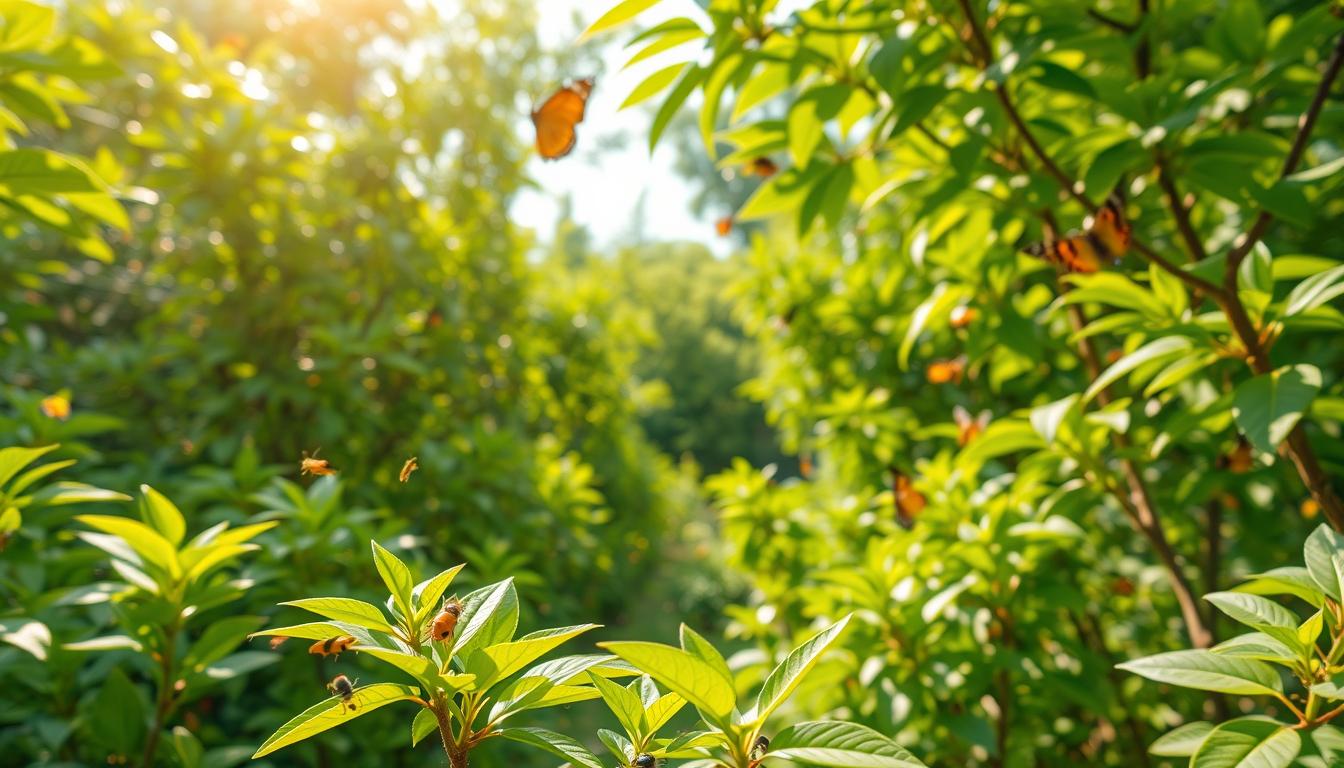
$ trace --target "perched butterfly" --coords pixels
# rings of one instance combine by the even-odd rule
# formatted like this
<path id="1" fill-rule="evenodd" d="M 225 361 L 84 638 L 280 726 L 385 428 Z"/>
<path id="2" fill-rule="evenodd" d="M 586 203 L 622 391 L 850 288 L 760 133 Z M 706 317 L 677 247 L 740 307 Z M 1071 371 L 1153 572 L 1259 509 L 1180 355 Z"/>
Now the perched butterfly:
<path id="1" fill-rule="evenodd" d="M 964 374 L 966 362 L 964 356 L 951 359 L 936 361 L 928 366 L 926 373 L 927 380 L 931 383 L 941 384 L 953 381 L 960 383 Z"/>
<path id="2" fill-rule="evenodd" d="M 417 457 L 413 456 L 405 461 L 400 471 L 399 476 L 400 482 L 404 483 L 408 481 L 412 473 L 418 469 L 418 464 Z"/>
<path id="3" fill-rule="evenodd" d="M 777 164 L 769 158 L 764 156 L 754 158 L 744 169 L 745 175 L 767 178 L 777 173 L 779 169 Z"/>
<path id="4" fill-rule="evenodd" d="M 561 88 L 530 113 L 536 132 L 536 148 L 543 159 L 554 160 L 565 156 L 571 152 L 577 140 L 576 125 L 583 120 L 587 101 L 594 86 L 594 78 L 585 78 L 573 82 Z"/>
<path id="5" fill-rule="evenodd" d="M 301 461 L 301 475 L 306 474 L 311 474 L 317 476 L 335 474 L 337 470 L 329 465 L 329 461 L 324 459 L 319 459 L 316 455 L 320 448 L 310 456 L 305 453 Z"/>
<path id="6" fill-rule="evenodd" d="M 983 411 L 977 416 L 973 418 L 966 409 L 959 405 L 954 407 L 953 414 L 958 431 L 958 445 L 964 447 L 981 434 L 989 424 L 991 416 L 990 411 Z"/>
<path id="7" fill-rule="evenodd" d="M 975 308 L 962 305 L 953 308 L 949 314 L 949 323 L 953 329 L 967 328 L 978 317 L 978 312 Z"/>
<path id="8" fill-rule="evenodd" d="M 909 531 L 913 527 L 916 518 L 922 511 L 926 505 L 926 499 L 921 493 L 914 489 L 911 479 L 899 471 L 892 469 L 894 503 L 898 525 Z"/>
<path id="9" fill-rule="evenodd" d="M 55 394 L 42 399 L 40 403 L 40 409 L 43 414 L 49 418 L 64 421 L 68 419 L 71 413 L 71 405 L 70 401 L 66 396 L 59 394 Z"/>
<path id="10" fill-rule="evenodd" d="M 1123 214 L 1123 199 L 1118 188 L 1096 213 L 1091 228 L 1085 232 L 1073 232 L 1061 239 L 1048 238 L 1042 242 L 1029 245 L 1023 251 L 1058 265 L 1071 272 L 1093 273 L 1099 270 L 1104 262 L 1116 262 L 1128 251 L 1131 238 L 1131 229 Z"/>
<path id="11" fill-rule="evenodd" d="M 725 237 L 729 235 L 732 230 L 733 224 L 733 220 L 731 216 L 724 216 L 716 221 L 716 232 L 721 237 Z"/>

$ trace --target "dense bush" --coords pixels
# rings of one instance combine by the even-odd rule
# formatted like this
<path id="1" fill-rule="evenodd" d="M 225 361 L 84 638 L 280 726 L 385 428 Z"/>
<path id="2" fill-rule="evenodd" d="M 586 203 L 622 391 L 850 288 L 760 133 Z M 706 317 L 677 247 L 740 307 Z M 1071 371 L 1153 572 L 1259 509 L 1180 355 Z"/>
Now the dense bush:
<path id="1" fill-rule="evenodd" d="M 1344 526 L 1344 510 L 1330 478 L 1342 467 L 1339 311 L 1344 122 L 1332 103 L 1344 50 L 1338 6 L 1249 0 L 1167 3 L 818 2 L 784 13 L 768 1 L 709 4 L 708 18 L 676 18 L 638 34 L 631 51 L 675 49 L 631 98 L 660 98 L 651 141 L 697 93 L 704 144 L 726 173 L 742 174 L 766 157 L 779 167 L 736 214 L 774 224 L 752 244 L 751 273 L 736 289 L 764 360 L 748 391 L 764 402 L 790 448 L 817 458 L 810 478 L 781 481 L 744 463 L 711 480 L 733 548 L 730 564 L 752 576 L 753 603 L 732 611 L 736 633 L 771 648 L 818 617 L 857 612 L 833 686 L 808 711 L 839 710 L 886 733 L 901 732 L 934 764 L 1143 765 L 1148 742 L 1173 722 L 1200 717 L 1200 700 L 1136 685 L 1111 667 L 1122 659 L 1187 645 L 1207 647 L 1222 634 L 1213 612 L 1195 596 L 1282 562 L 1318 515 Z M 1027 244 L 1091 221 L 1115 189 L 1133 242 L 1082 275 L 1022 252 Z M 615 3 L 601 29 L 634 18 L 649 2 Z M 1083 236 L 1070 243 L 1096 253 L 1099 241 Z"/>

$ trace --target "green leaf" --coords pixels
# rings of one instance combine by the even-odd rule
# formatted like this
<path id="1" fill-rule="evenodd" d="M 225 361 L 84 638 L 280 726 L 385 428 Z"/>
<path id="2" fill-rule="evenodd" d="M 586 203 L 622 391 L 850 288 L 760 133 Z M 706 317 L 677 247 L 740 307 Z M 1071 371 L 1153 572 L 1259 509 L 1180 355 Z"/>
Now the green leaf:
<path id="1" fill-rule="evenodd" d="M 1344 293 L 1344 265 L 1308 277 L 1295 287 L 1284 300 L 1285 306 L 1283 317 L 1289 317 L 1309 311 L 1328 302 Z"/>
<path id="2" fill-rule="evenodd" d="M 438 721 L 432 711 L 426 708 L 421 708 L 414 719 L 412 724 L 411 741 L 412 747 L 417 746 L 420 741 L 430 734 L 436 732 L 438 728 Z"/>
<path id="3" fill-rule="evenodd" d="M 821 656 L 837 639 L 852 617 L 848 616 L 834 623 L 797 647 L 770 673 L 759 692 L 755 706 L 743 716 L 743 722 L 756 726 L 762 724 L 790 695 L 819 660 Z"/>
<path id="4" fill-rule="evenodd" d="M 660 0 L 623 0 L 591 24 L 582 34 L 579 39 L 580 44 L 597 34 L 617 27 L 631 21 L 642 12 L 657 4 Z"/>
<path id="5" fill-rule="evenodd" d="M 1088 387 L 1082 399 L 1086 403 L 1093 399 L 1104 389 L 1141 365 L 1189 353 L 1193 345 L 1189 338 L 1182 336 L 1167 336 L 1155 339 L 1117 361 L 1108 368 Z"/>
<path id="6" fill-rule="evenodd" d="M 726 726 L 735 705 L 735 693 L 733 688 L 712 665 L 691 654 L 674 647 L 650 642 L 622 641 L 599 643 L 600 647 L 627 661 L 668 688 L 680 694 L 699 709 L 715 725 Z"/>
<path id="7" fill-rule="evenodd" d="M 76 520 L 106 533 L 119 537 L 144 561 L 157 567 L 177 579 L 181 574 L 181 569 L 175 549 L 169 541 L 156 531 L 143 523 L 129 518 L 103 515 L 78 515 Z"/>
<path id="8" fill-rule="evenodd" d="M 22 469 L 40 457 L 60 447 L 54 444 L 35 448 L 11 447 L 0 449 L 0 489 Z"/>
<path id="9" fill-rule="evenodd" d="M 206 667 L 224 658 L 235 649 L 254 631 L 265 623 L 265 617 L 257 616 L 235 616 L 223 618 L 211 624 L 191 646 L 182 662 L 182 669 L 188 672 L 199 673 L 204 671 Z"/>
<path id="10" fill-rule="evenodd" d="M 171 745 L 183 768 L 199 768 L 204 754 L 204 748 L 198 739 L 188 730 L 181 726 L 174 726 L 171 732 Z"/>
<path id="11" fill-rule="evenodd" d="M 1289 594 L 1300 598 L 1319 609 L 1323 604 L 1325 596 L 1306 568 L 1297 566 L 1277 568 L 1247 577 L 1247 582 L 1234 588 L 1234 591 L 1262 595 L 1276 595 Z"/>
<path id="12" fill-rule="evenodd" d="M 0 196 L 16 197 L 23 195 L 62 195 L 74 193 L 95 193 L 104 192 L 104 188 L 87 168 L 73 159 L 45 149 L 23 148 L 0 152 Z"/>
<path id="13" fill-rule="evenodd" d="M 167 540 L 175 548 L 180 545 L 185 535 L 186 526 L 183 515 L 171 501 L 150 486 L 141 484 L 140 489 L 142 494 L 141 513 L 142 519 Z"/>
<path id="14" fill-rule="evenodd" d="M 707 75 L 707 69 L 692 64 L 684 73 L 671 92 L 660 107 L 651 124 L 649 138 L 649 151 L 652 153 L 667 126 L 685 101 Z"/>
<path id="15" fill-rule="evenodd" d="M 1119 668 L 1155 681 L 1201 690 L 1244 695 L 1272 695 L 1283 692 L 1282 681 L 1273 667 L 1260 662 L 1223 656 L 1204 650 L 1185 650 L 1154 655 L 1119 664 Z"/>
<path id="16" fill-rule="evenodd" d="M 497 733 L 505 738 L 539 748 L 565 760 L 572 765 L 584 768 L 603 768 L 601 762 L 588 750 L 576 741 L 564 735 L 540 728 L 529 727 L 527 728 L 509 728 L 501 729 Z"/>
<path id="17" fill-rule="evenodd" d="M 726 661 L 720 652 L 706 639 L 683 622 L 679 629 L 680 643 L 683 650 L 697 657 L 707 663 L 717 671 L 721 677 L 731 685 L 733 681 L 733 675 Z"/>
<path id="18" fill-rule="evenodd" d="M 1189 757 L 1195 753 L 1208 735 L 1214 728 L 1214 724 L 1204 721 L 1198 721 L 1184 724 L 1158 738 L 1152 744 L 1149 749 L 1150 754 L 1167 757 Z"/>
<path id="19" fill-rule="evenodd" d="M 958 463 L 964 466 L 974 467 L 996 457 L 1024 450 L 1036 450 L 1047 447 L 1041 437 L 1029 423 L 1016 419 L 1002 419 L 992 422 L 980 436 L 963 450 L 958 458 Z"/>
<path id="20" fill-rule="evenodd" d="M 409 620 L 414 615 L 411 609 L 411 596 L 414 582 L 409 569 L 402 561 L 375 541 L 370 541 L 376 567 L 391 596 L 404 617 Z"/>
<path id="21" fill-rule="evenodd" d="M 666 28 L 653 41 L 632 56 L 621 68 L 624 69 L 658 54 L 689 42 L 704 38 L 705 34 L 694 21 L 684 17 L 680 19 L 674 19 L 660 26 Z M 668 26 L 674 22 L 679 22 L 674 25 Z"/>
<path id="22" fill-rule="evenodd" d="M 513 579 L 510 578 L 474 591 L 463 598 L 463 611 L 456 636 L 455 652 L 464 658 L 474 649 L 510 641 L 517 627 L 519 611 L 519 602 Z"/>
<path id="23" fill-rule="evenodd" d="M 415 624 L 422 624 L 430 615 L 438 612 L 441 607 L 440 601 L 444 593 L 455 577 L 463 568 L 465 564 L 461 564 L 444 570 L 435 576 L 417 585 L 412 591 L 413 604 L 417 611 Z"/>
<path id="24" fill-rule="evenodd" d="M 930 294 L 910 315 L 910 323 L 899 347 L 897 361 L 902 370 L 908 370 L 910 353 L 931 319 L 945 325 L 950 310 L 965 299 L 967 291 L 959 285 L 954 287 L 944 281 L 936 284 Z"/>
<path id="25" fill-rule="evenodd" d="M 730 124 L 735 124 L 749 110 L 788 89 L 792 83 L 789 73 L 789 68 L 786 64 L 767 61 L 762 64 L 759 70 L 747 80 L 739 90 L 734 107 L 729 119 Z"/>
<path id="26" fill-rule="evenodd" d="M 1287 665 L 1295 663 L 1300 655 L 1298 650 L 1263 632 L 1254 632 L 1233 637 L 1217 645 L 1211 649 L 1214 653 L 1231 657 L 1281 663 Z"/>
<path id="27" fill-rule="evenodd" d="M 1204 598 L 1232 619 L 1258 630 L 1265 625 L 1291 629 L 1297 627 L 1297 618 L 1292 612 L 1272 601 L 1252 594 L 1233 592 L 1216 592 L 1205 595 Z"/>
<path id="28" fill-rule="evenodd" d="M 1344 682 L 1338 674 L 1330 680 L 1313 685 L 1310 690 L 1317 695 L 1330 700 L 1344 700 Z"/>
<path id="29" fill-rule="evenodd" d="M 605 703 L 621 725 L 633 739 L 643 732 L 644 708 L 641 699 L 635 692 L 600 675 L 590 674 L 590 679 Z"/>
<path id="30" fill-rule="evenodd" d="M 794 164 L 799 167 L 806 167 L 810 164 L 812 156 L 823 139 L 825 123 L 836 116 L 848 97 L 851 90 L 845 85 L 830 84 L 815 87 L 805 93 L 791 105 L 787 118 L 789 149 Z"/>
<path id="31" fill-rule="evenodd" d="M 1033 408 L 1030 414 L 1030 422 L 1033 429 L 1048 445 L 1054 443 L 1060 427 L 1068 415 L 1073 412 L 1079 396 L 1072 394 L 1060 400 Z"/>
<path id="32" fill-rule="evenodd" d="M 113 753 L 126 756 L 137 755 L 146 731 L 146 716 L 144 704 L 137 690 L 122 670 L 114 667 L 104 681 L 95 698 L 88 723 L 91 733 L 96 741 L 108 747 Z"/>
<path id="33" fill-rule="evenodd" d="M 682 72 L 690 65 L 684 62 L 667 66 L 652 73 L 637 85 L 622 103 L 618 109 L 622 110 L 641 103 L 661 92 L 671 85 Z"/>
<path id="34" fill-rule="evenodd" d="M 283 725 L 252 755 L 253 760 L 330 729 L 352 722 L 357 718 L 389 704 L 419 697 L 420 689 L 411 686 L 387 683 L 377 683 L 356 688 L 351 702 L 356 708 L 351 712 L 339 696 L 335 696 L 312 706 Z"/>
<path id="35" fill-rule="evenodd" d="M 486 662 L 483 669 L 474 669 L 470 664 L 467 669 L 478 674 L 477 685 L 483 690 L 510 676 L 541 656 L 568 640 L 600 626 L 595 624 L 586 624 L 567 627 L 543 630 L 529 634 L 516 641 L 494 644 L 479 650 Z"/>
<path id="36" fill-rule="evenodd" d="M 1245 717 L 1223 723 L 1210 732 L 1191 759 L 1190 768 L 1286 768 L 1293 763 L 1301 748 L 1301 740 L 1298 732 L 1290 727 L 1267 718 Z"/>
<path id="37" fill-rule="evenodd" d="M 660 697 L 645 710 L 645 725 L 648 733 L 654 733 L 664 725 L 679 711 L 684 707 L 687 702 L 683 697 L 674 692 L 668 692 Z"/>
<path id="38" fill-rule="evenodd" d="M 1274 452 L 1296 425 L 1321 387 L 1322 379 L 1320 369 L 1310 365 L 1295 365 L 1257 376 L 1236 387 L 1233 402 L 1233 413 L 1239 428 L 1256 449 L 1262 452 Z"/>
<path id="39" fill-rule="evenodd" d="M 1310 535 L 1304 545 L 1304 561 L 1308 572 L 1315 585 L 1334 601 L 1339 602 L 1344 591 L 1344 535 L 1334 532 L 1329 526 L 1322 524 Z"/>
<path id="40" fill-rule="evenodd" d="M 50 630 L 44 623 L 34 620 L 19 618 L 6 618 L 0 625 L 0 641 L 10 644 L 27 652 L 40 661 L 46 661 L 49 648 L 52 642 L 52 636 Z"/>
<path id="41" fill-rule="evenodd" d="M 53 8 L 30 2 L 12 0 L 3 5 L 3 24 L 0 24 L 0 53 L 23 52 L 41 47 L 50 41 L 55 33 L 56 21 L 56 14 Z"/>
<path id="42" fill-rule="evenodd" d="M 827 721 L 814 721 L 795 724 L 781 731 L 771 742 L 769 755 L 774 758 L 836 768 L 923 768 L 924 764 L 890 738 L 868 727 L 854 723 Z"/>
<path id="43" fill-rule="evenodd" d="M 382 611 L 372 604 L 350 598 L 323 597 L 319 598 L 309 598 L 279 603 L 283 605 L 297 607 L 333 620 L 345 622 L 377 631 L 393 634 L 397 631 L 387 621 Z"/>

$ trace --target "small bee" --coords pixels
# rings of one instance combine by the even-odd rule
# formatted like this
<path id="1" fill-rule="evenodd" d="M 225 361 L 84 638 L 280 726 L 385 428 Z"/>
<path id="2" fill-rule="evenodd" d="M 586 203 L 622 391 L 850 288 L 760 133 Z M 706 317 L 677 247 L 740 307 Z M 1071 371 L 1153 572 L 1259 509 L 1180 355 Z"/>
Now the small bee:
<path id="1" fill-rule="evenodd" d="M 640 753 L 631 764 L 632 768 L 656 768 L 657 764 L 657 759 L 648 753 Z"/>
<path id="2" fill-rule="evenodd" d="M 951 359 L 936 361 L 927 367 L 926 376 L 929 383 L 940 384 L 951 382 L 960 383 L 964 375 L 966 362 L 964 356 Z"/>
<path id="3" fill-rule="evenodd" d="M 763 759 L 769 747 L 770 741 L 765 735 L 758 735 L 750 752 L 749 757 L 752 766 L 758 765 Z"/>
<path id="4" fill-rule="evenodd" d="M 455 597 L 445 601 L 441 610 L 434 619 L 431 625 L 431 638 L 440 642 L 445 642 L 452 638 L 463 609 L 462 602 Z"/>
<path id="5" fill-rule="evenodd" d="M 341 674 L 336 676 L 326 687 L 332 693 L 341 697 L 343 704 L 351 711 L 355 711 L 357 708 L 353 702 L 354 693 L 355 691 L 354 686 L 358 683 L 358 678 L 353 682 L 348 679 L 345 675 Z"/>
<path id="6" fill-rule="evenodd" d="M 406 483 L 409 479 L 412 473 L 418 469 L 418 464 L 417 457 L 413 456 L 406 460 L 401 469 L 399 475 L 399 479 L 401 483 Z"/>
<path id="7" fill-rule="evenodd" d="M 301 461 L 301 475 L 306 474 L 311 474 L 316 476 L 329 475 L 335 474 L 337 470 L 331 467 L 328 460 L 317 458 L 317 453 L 320 448 L 310 456 L 305 452 L 303 459 Z"/>
<path id="8" fill-rule="evenodd" d="M 911 479 L 896 469 L 892 469 L 894 504 L 898 523 L 903 529 L 909 530 L 913 528 L 916 518 L 926 506 L 926 498 L 914 488 Z"/>
<path id="9" fill-rule="evenodd" d="M 960 447 L 964 447 L 983 433 L 989 424 L 991 416 L 990 411 L 982 411 L 978 416 L 974 417 L 963 407 L 958 405 L 954 407 L 953 414 L 958 431 L 957 443 Z"/>
<path id="10" fill-rule="evenodd" d="M 334 655 L 339 659 L 339 654 L 348 650 L 357 642 L 357 638 L 350 636 L 338 636 L 318 641 L 311 645 L 309 649 L 309 654 L 317 654 L 323 656 Z"/>
<path id="11" fill-rule="evenodd" d="M 953 308 L 949 314 L 949 323 L 952 328 L 957 329 L 962 329 L 967 327 L 973 323 L 978 316 L 978 311 L 974 308 L 963 304 Z"/>

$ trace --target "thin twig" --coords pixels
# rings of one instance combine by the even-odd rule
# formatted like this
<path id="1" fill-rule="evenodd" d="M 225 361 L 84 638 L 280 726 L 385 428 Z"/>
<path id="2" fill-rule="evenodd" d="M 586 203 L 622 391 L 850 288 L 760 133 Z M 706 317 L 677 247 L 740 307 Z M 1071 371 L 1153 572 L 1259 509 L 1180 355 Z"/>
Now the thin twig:
<path id="1" fill-rule="evenodd" d="M 1136 25 L 1109 17 L 1094 9 L 1088 9 L 1087 14 L 1090 17 L 1104 25 L 1126 34 L 1131 34 L 1136 29 Z"/>
<path id="2" fill-rule="evenodd" d="M 1193 226 L 1190 216 L 1190 210 L 1186 206 L 1173 180 L 1170 176 L 1165 160 L 1159 150 L 1154 158 L 1158 174 L 1158 185 L 1163 191 L 1177 228 L 1189 252 L 1192 261 L 1199 262 L 1208 257 L 1199 235 Z"/>

